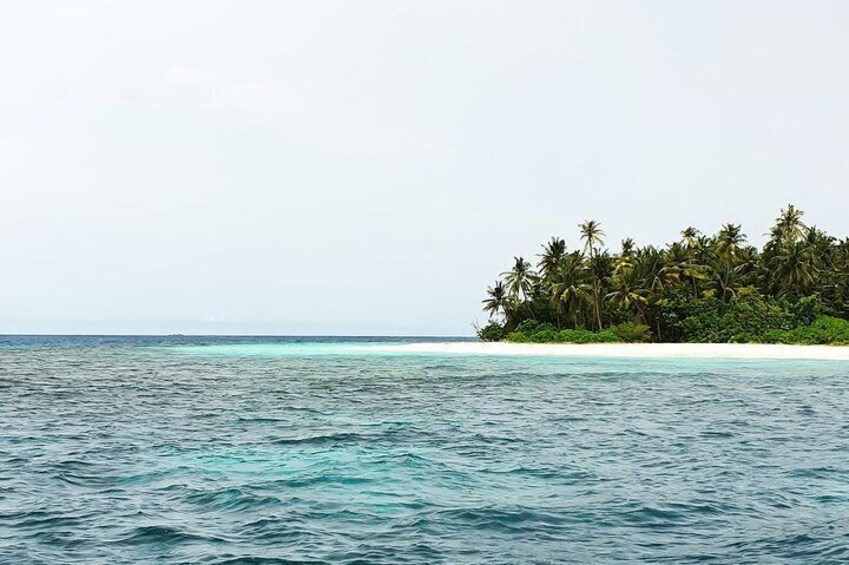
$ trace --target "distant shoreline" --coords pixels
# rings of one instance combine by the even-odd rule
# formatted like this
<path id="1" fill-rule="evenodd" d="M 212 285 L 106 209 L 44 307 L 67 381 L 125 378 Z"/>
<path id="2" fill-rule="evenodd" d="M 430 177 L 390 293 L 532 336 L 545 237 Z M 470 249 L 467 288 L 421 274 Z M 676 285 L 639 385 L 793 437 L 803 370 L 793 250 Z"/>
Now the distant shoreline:
<path id="1" fill-rule="evenodd" d="M 710 343 L 647 343 L 561 344 L 526 344 L 499 342 L 424 342 L 387 346 L 387 350 L 417 353 L 460 354 L 475 355 L 518 356 L 599 357 L 662 358 L 739 359 L 812 360 L 834 360 L 849 361 L 849 346 Z"/>

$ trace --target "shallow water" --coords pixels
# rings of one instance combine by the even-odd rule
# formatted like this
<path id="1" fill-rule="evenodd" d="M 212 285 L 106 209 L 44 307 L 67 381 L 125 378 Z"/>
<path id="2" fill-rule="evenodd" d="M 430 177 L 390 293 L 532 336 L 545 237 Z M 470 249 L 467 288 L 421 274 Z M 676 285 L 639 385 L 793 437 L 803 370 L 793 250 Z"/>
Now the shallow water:
<path id="1" fill-rule="evenodd" d="M 842 362 L 582 359 L 391 354 L 369 348 L 375 341 L 194 338 L 0 338 L 0 563 L 607 563 L 847 563 L 849 553 L 849 364 Z"/>

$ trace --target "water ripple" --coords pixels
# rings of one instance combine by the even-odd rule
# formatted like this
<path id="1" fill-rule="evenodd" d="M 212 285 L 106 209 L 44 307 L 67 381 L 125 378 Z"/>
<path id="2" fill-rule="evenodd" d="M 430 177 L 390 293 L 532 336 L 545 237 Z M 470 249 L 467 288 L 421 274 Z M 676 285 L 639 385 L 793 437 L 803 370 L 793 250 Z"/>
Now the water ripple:
<path id="1" fill-rule="evenodd" d="M 369 353 L 366 341 L 300 340 L 279 344 L 267 338 L 0 338 L 0 563 L 407 564 L 443 563 L 849 563 L 849 368 L 846 363 L 684 360 L 559 359 Z"/>

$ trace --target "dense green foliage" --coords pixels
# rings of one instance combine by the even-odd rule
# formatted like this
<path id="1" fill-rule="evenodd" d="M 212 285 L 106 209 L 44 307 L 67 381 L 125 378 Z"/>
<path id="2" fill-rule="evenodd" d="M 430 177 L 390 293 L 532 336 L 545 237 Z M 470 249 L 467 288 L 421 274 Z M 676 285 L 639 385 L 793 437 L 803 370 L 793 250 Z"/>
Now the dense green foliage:
<path id="1" fill-rule="evenodd" d="M 849 322 L 845 319 L 823 316 L 815 320 L 812 324 L 795 328 L 791 330 L 769 330 L 757 338 L 758 342 L 766 343 L 826 344 L 849 345 Z"/>
<path id="2" fill-rule="evenodd" d="M 569 251 L 564 240 L 555 237 L 543 246 L 536 267 L 520 256 L 488 291 L 483 308 L 491 316 L 488 324 L 477 331 L 480 338 L 488 341 L 555 342 L 585 343 L 619 341 L 829 343 L 849 343 L 849 238 L 839 240 L 802 221 L 803 213 L 791 205 L 779 215 L 762 250 L 747 244 L 740 225 L 727 223 L 712 237 L 690 227 L 682 231 L 680 239 L 660 249 L 653 246 L 637 247 L 631 238 L 623 241 L 618 254 L 604 248 L 604 234 L 599 223 L 590 220 L 580 225 L 582 250 Z"/>
<path id="3" fill-rule="evenodd" d="M 593 343 L 636 342 L 643 342 L 650 341 L 651 334 L 648 326 L 632 323 L 624 323 L 598 331 L 592 331 L 584 329 L 558 329 L 549 323 L 537 324 L 532 321 L 525 321 L 514 331 L 505 336 L 508 341 L 520 343 L 576 343 L 580 344 Z"/>

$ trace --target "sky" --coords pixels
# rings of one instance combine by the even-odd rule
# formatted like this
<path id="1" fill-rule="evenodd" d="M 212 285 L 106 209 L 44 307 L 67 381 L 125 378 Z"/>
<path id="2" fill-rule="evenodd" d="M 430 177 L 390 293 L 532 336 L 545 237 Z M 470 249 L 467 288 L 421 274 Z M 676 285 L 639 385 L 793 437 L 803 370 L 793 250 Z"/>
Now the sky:
<path id="1" fill-rule="evenodd" d="M 611 248 L 628 235 L 641 244 L 664 244 L 690 224 L 712 233 L 725 221 L 742 222 L 751 242 L 758 243 L 781 208 L 791 202 L 806 211 L 805 220 L 843 238 L 849 228 L 849 3 L 816 1 L 642 2 L 440 1 L 200 1 L 92 2 L 9 2 L 0 21 L 0 333 L 151 333 L 353 335 L 470 335 L 487 285 L 519 255 L 533 257 L 552 234 L 578 248 L 577 224 L 586 218 L 601 221 Z"/>

